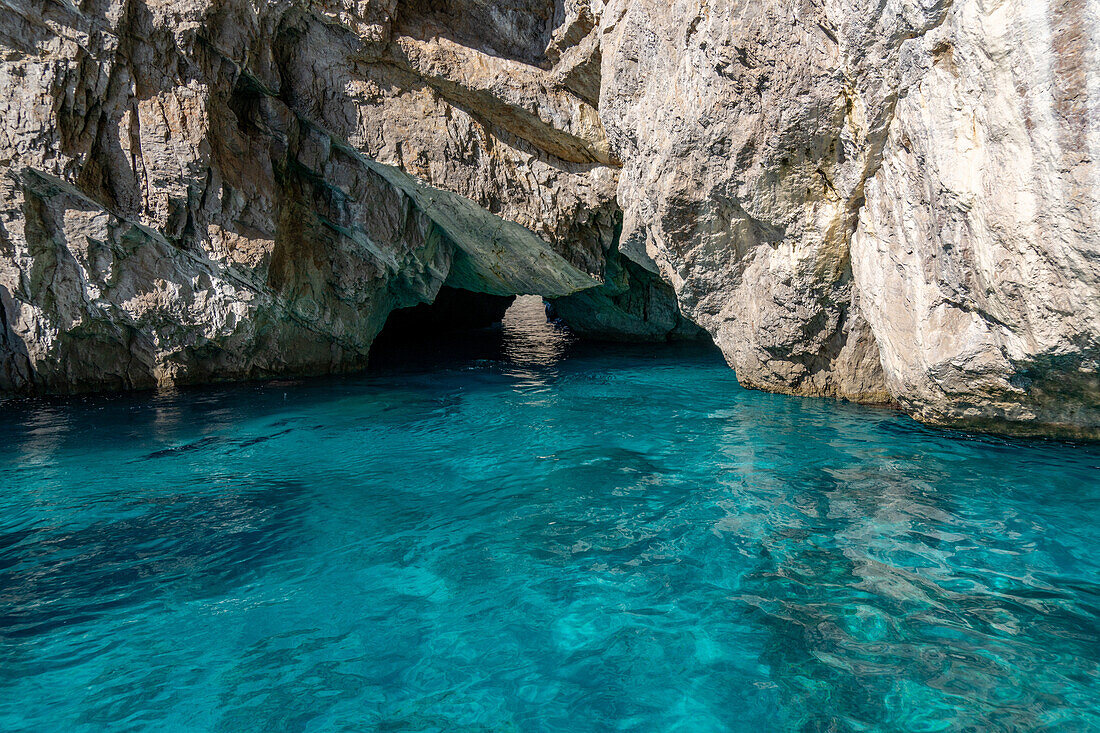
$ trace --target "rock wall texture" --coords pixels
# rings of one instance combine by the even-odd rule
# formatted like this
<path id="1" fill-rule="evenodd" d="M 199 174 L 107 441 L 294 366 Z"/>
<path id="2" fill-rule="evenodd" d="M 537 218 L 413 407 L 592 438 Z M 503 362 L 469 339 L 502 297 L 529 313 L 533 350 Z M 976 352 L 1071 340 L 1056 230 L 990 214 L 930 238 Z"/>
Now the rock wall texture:
<path id="1" fill-rule="evenodd" d="M 268 0 L 0 0 L 0 391 L 18 394 L 128 388 L 361 368 L 390 311 L 433 301 L 443 287 L 497 296 L 542 294 L 579 333 L 601 338 L 661 340 L 711 334 L 744 385 L 781 392 L 896 404 L 925 422 L 1018 433 L 1100 437 L 1100 9 L 1093 0 Z"/>

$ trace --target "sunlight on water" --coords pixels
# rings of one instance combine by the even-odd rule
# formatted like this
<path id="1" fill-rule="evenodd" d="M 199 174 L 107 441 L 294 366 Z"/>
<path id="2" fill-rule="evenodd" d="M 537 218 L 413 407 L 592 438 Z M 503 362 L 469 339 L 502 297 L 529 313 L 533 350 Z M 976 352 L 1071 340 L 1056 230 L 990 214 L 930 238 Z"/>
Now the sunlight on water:
<path id="1" fill-rule="evenodd" d="M 502 324 L 503 359 L 512 375 L 530 378 L 540 384 L 556 373 L 552 368 L 565 357 L 568 349 L 575 339 L 568 331 L 546 320 L 546 307 L 540 296 L 520 296 L 509 309 Z"/>
<path id="2" fill-rule="evenodd" d="M 541 302 L 518 301 L 501 328 L 481 335 L 476 354 L 440 343 L 428 353 L 389 354 L 374 373 L 347 379 L 287 381 L 151 395 L 5 404 L 0 434 L 0 730 L 53 731 L 425 731 L 1098 730 L 1100 721 L 1100 447 L 1005 440 L 928 430 L 892 412 L 741 390 L 719 356 L 702 347 L 580 345 L 543 318 Z"/>

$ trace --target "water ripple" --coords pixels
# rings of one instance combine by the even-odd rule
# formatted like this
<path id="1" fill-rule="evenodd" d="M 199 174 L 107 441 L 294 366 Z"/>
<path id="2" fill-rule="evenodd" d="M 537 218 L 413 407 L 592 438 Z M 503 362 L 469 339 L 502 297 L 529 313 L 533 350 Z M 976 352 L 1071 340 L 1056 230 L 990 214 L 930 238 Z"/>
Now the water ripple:
<path id="1" fill-rule="evenodd" d="M 688 347 L 593 347 L 577 343 L 530 311 L 505 323 L 494 355 L 461 356 L 355 378 L 246 385 L 166 394 L 7 405 L 0 426 L 0 481 L 0 730 L 340 730 L 605 731 L 1100 730 L 1100 448 L 971 436 L 924 428 L 892 412 L 744 391 L 714 353 Z"/>

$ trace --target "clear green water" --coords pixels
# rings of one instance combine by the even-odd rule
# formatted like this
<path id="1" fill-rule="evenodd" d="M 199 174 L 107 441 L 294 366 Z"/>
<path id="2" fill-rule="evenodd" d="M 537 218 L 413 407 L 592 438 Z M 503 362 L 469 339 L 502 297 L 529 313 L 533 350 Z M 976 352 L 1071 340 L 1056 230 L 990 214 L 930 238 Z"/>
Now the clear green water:
<path id="1" fill-rule="evenodd" d="M 1100 730 L 1100 447 L 963 436 L 924 428 L 892 412 L 744 391 L 714 353 L 697 349 L 570 347 L 562 334 L 531 318 L 510 318 L 499 358 L 425 362 L 359 377 L 0 407 L 0 731 L 431 731 Z"/>

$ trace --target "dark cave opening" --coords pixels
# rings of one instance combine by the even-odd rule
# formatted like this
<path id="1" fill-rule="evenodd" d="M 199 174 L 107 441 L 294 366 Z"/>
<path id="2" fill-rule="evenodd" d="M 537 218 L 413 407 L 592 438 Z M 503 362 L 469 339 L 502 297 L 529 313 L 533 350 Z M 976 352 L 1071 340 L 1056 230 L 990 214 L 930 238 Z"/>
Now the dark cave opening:
<path id="1" fill-rule="evenodd" d="M 443 286 L 432 303 L 422 303 L 412 307 L 397 309 L 390 314 L 378 340 L 406 341 L 438 336 L 442 333 L 480 329 L 489 327 L 502 321 L 506 312 L 515 300 L 516 296 L 500 296 Z"/>
<path id="2" fill-rule="evenodd" d="M 452 366 L 465 367 L 472 363 L 496 362 L 521 367 L 547 367 L 573 356 L 620 354 L 632 357 L 667 356 L 670 349 L 693 353 L 703 350 L 721 356 L 714 344 L 700 328 L 683 338 L 678 332 L 654 339 L 651 334 L 611 332 L 611 338 L 596 323 L 608 314 L 594 319 L 592 312 L 584 313 L 577 330 L 557 313 L 562 300 L 548 301 L 537 295 L 500 296 L 444 286 L 433 302 L 393 311 L 371 348 L 369 366 L 370 371 L 396 372 Z"/>
<path id="3" fill-rule="evenodd" d="M 539 66 L 548 66 L 546 50 L 551 40 L 553 30 L 564 18 L 563 0 L 400 0 L 395 13 L 401 32 L 419 38 L 428 38 L 436 34 L 448 37 L 456 43 L 497 56 Z"/>
<path id="4" fill-rule="evenodd" d="M 398 368 L 447 360 L 492 359 L 500 358 L 503 352 L 502 324 L 509 309 L 517 300 L 517 296 L 502 296 L 443 286 L 432 303 L 423 303 L 391 312 L 383 329 L 371 347 L 369 364 L 372 370 Z"/>

